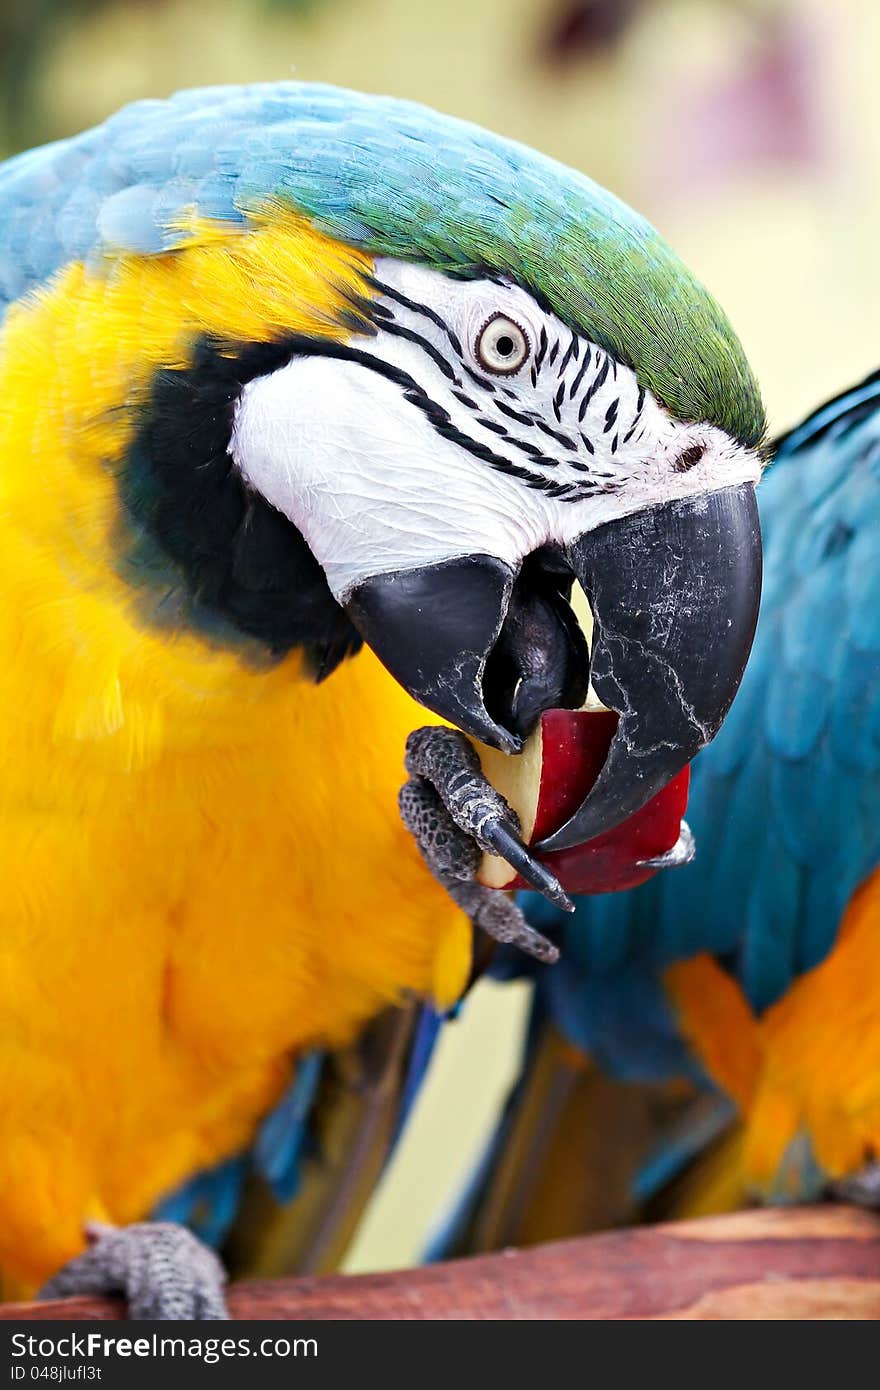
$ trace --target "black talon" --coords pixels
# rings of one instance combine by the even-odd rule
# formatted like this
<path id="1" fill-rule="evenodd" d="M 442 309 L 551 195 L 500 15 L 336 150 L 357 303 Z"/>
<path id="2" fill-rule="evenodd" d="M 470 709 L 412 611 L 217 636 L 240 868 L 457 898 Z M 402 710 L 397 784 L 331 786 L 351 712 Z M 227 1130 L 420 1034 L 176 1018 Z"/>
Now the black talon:
<path id="1" fill-rule="evenodd" d="M 525 881 L 542 894 L 554 905 L 567 912 L 574 912 L 574 904 L 565 892 L 554 875 L 532 855 L 520 837 L 509 827 L 498 821 L 492 821 L 481 828 L 480 837 L 491 849 L 513 867 Z"/>

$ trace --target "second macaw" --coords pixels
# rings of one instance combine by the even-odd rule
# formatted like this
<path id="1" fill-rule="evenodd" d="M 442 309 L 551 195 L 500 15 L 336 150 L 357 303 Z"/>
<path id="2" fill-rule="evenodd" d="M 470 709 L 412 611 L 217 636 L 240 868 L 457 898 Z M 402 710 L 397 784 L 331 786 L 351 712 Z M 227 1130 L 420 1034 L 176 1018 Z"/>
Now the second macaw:
<path id="1" fill-rule="evenodd" d="M 880 476 L 880 375 L 876 374 L 823 406 L 778 442 L 759 497 L 765 548 L 765 583 L 754 649 L 739 693 L 720 737 L 694 761 L 688 819 L 697 842 L 694 863 L 627 893 L 580 899 L 571 920 L 532 898 L 527 916 L 562 947 L 558 966 L 535 968 L 535 1006 L 524 1072 L 480 1181 L 445 1244 L 474 1248 L 572 1233 L 651 1213 L 698 1214 L 757 1201 L 804 1202 L 835 1192 L 875 1206 L 880 1204 Z M 511 957 L 498 970 L 519 969 Z"/>

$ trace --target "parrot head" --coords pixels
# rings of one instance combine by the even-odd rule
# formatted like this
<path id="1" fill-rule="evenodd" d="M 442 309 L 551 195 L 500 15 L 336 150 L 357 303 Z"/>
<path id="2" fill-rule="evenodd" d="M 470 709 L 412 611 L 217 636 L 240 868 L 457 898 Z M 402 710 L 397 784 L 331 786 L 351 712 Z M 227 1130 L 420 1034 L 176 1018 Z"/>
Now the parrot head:
<path id="1" fill-rule="evenodd" d="M 234 243 L 288 210 L 358 258 L 357 289 L 327 283 L 346 309 L 313 313 L 310 329 L 297 308 L 323 273 L 312 251 L 290 261 L 290 318 L 257 341 L 196 343 L 185 368 L 159 372 L 130 453 L 127 506 L 205 593 L 206 554 L 228 547 L 225 579 L 211 590 L 214 607 L 280 652 L 322 633 L 322 675 L 363 640 L 416 701 L 488 745 L 516 754 L 547 709 L 582 707 L 589 689 L 620 718 L 604 768 L 586 800 L 544 848 L 581 844 L 636 812 L 714 736 L 735 694 L 752 642 L 760 587 L 760 539 L 754 495 L 764 423 L 758 391 L 737 340 L 718 307 L 651 226 L 591 180 L 520 145 L 409 103 L 287 83 L 193 94 L 130 108 L 94 134 L 80 159 L 113 171 L 84 253 L 130 258 L 171 255 L 186 247 L 193 216 Z M 589 645 L 569 602 L 576 583 L 586 594 L 594 624 Z M 195 429 L 195 411 L 208 400 L 211 428 Z M 260 568 L 290 581 L 250 582 Z"/>
<path id="2" fill-rule="evenodd" d="M 336 601 L 397 680 L 421 703 L 485 743 L 515 754 L 547 709 L 582 707 L 589 689 L 622 717 L 599 783 L 550 848 L 590 839 L 643 805 L 715 734 L 738 686 L 755 627 L 761 552 L 754 496 L 755 451 L 711 419 L 677 420 L 632 366 L 553 313 L 542 296 L 503 276 L 453 277 L 436 269 L 380 257 L 374 269 L 370 337 L 292 343 L 288 362 L 244 385 L 229 448 L 246 482 L 293 522 L 320 563 Z M 592 653 L 569 603 L 575 581 L 584 588 L 595 620 Z"/>

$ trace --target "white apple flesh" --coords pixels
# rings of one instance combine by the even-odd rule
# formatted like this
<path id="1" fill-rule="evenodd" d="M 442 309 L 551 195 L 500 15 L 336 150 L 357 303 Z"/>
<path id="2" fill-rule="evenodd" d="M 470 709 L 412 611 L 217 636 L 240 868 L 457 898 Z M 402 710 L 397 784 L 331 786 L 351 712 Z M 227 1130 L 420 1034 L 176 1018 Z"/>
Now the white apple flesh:
<path id="1" fill-rule="evenodd" d="M 540 841 L 562 826 L 581 804 L 601 770 L 616 727 L 617 715 L 607 710 L 586 709 L 575 711 L 557 709 L 546 712 L 520 755 L 512 756 L 475 743 L 486 778 L 503 794 L 520 819 L 522 837 L 528 845 Z M 539 854 L 538 859 L 554 871 L 563 888 L 570 893 L 598 893 L 632 888 L 657 872 L 641 862 L 662 855 L 676 844 L 687 802 L 689 771 L 687 767 L 639 811 L 614 828 L 589 841 L 569 849 Z M 509 864 L 496 856 L 484 855 L 477 879 L 486 886 L 500 889 L 527 888 Z"/>

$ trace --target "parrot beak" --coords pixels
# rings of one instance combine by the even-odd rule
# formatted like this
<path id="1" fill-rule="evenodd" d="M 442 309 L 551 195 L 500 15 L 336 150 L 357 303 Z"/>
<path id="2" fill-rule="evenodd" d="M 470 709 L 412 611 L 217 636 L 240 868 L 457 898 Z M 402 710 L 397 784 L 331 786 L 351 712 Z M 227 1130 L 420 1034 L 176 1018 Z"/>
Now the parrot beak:
<path id="1" fill-rule="evenodd" d="M 516 576 L 513 569 L 498 559 L 486 555 L 466 557 L 437 565 L 378 576 L 364 581 L 351 595 L 345 609 L 358 631 L 396 680 L 419 702 L 475 738 L 509 753 L 519 753 L 525 740 L 493 719 L 484 703 L 483 682 L 487 659 L 497 642 L 508 610 Z"/>
<path id="2" fill-rule="evenodd" d="M 738 688 L 754 635 L 760 592 L 761 546 L 754 486 L 746 484 L 649 509 L 593 529 L 560 551 L 544 551 L 528 558 L 518 571 L 493 556 L 478 555 L 366 579 L 352 592 L 345 607 L 352 621 L 386 668 L 414 699 L 480 741 L 508 753 L 518 753 L 545 709 L 581 707 L 591 682 L 598 699 L 621 717 L 599 778 L 574 816 L 537 848 L 554 850 L 578 845 L 621 823 L 664 787 L 716 733 Z M 592 655 L 567 603 L 575 578 L 588 596 L 594 620 Z"/>
<path id="3" fill-rule="evenodd" d="M 750 650 L 757 620 L 761 583 L 761 539 L 754 485 L 744 484 L 691 498 L 682 499 L 614 521 L 587 533 L 568 547 L 568 560 L 589 599 L 594 621 L 591 680 L 598 699 L 621 717 L 600 775 L 576 814 L 538 847 L 547 851 L 576 846 L 620 824 L 663 788 L 717 732 L 736 694 Z"/>

